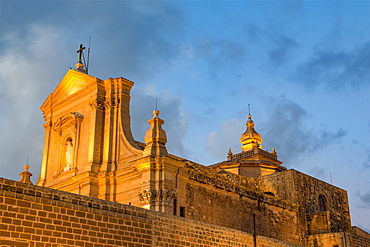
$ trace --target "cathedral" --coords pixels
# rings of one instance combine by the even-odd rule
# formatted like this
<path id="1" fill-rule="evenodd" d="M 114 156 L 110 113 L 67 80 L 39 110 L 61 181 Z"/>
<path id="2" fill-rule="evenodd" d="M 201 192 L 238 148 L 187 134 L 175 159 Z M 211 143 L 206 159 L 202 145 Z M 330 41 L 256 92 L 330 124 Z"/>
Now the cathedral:
<path id="1" fill-rule="evenodd" d="M 240 137 L 241 151 L 236 153 L 229 150 L 224 161 L 208 166 L 203 165 L 169 153 L 166 146 L 167 136 L 158 110 L 153 110 L 153 117 L 148 120 L 148 126 L 143 143 L 134 139 L 130 128 L 130 91 L 135 83 L 122 77 L 102 80 L 88 74 L 83 63 L 79 60 L 74 69 L 69 70 L 56 88 L 47 98 L 41 107 L 45 121 L 44 127 L 45 131 L 41 173 L 36 185 L 30 185 L 28 168 L 22 174 L 21 182 L 1 182 L 2 187 L 13 193 L 11 197 L 43 204 L 40 210 L 47 209 L 46 203 L 54 206 L 61 215 L 64 207 L 70 208 L 72 204 L 79 205 L 65 211 L 71 221 L 74 216 L 92 214 L 116 217 L 118 222 L 123 216 L 113 216 L 121 212 L 121 207 L 126 207 L 121 213 L 135 211 L 135 216 L 147 219 L 134 222 L 147 222 L 148 217 L 162 217 L 160 223 L 151 225 L 148 241 L 131 237 L 145 229 L 145 223 L 129 223 L 137 228 L 128 240 L 122 240 L 123 230 L 120 242 L 109 244 L 109 236 L 87 240 L 80 245 L 84 232 L 77 231 L 71 240 L 61 240 L 69 236 L 62 231 L 55 239 L 57 246 L 267 246 L 298 246 L 327 247 L 370 246 L 370 234 L 351 224 L 347 191 L 295 170 L 284 167 L 275 150 L 267 151 L 262 149 L 263 139 L 257 131 L 251 115 L 247 118 L 245 131 Z M 12 246 L 3 243 L 19 240 L 32 246 L 39 245 L 25 237 L 0 238 L 0 246 Z M 192 237 L 184 230 L 179 230 L 183 224 L 191 224 L 199 232 Z M 47 202 L 42 199 L 27 199 L 29 190 L 33 196 L 47 198 Z M 109 224 L 105 224 L 100 231 L 111 232 Z M 215 238 L 216 230 L 201 230 L 206 229 L 222 229 L 219 236 Z M 106 205 L 106 211 L 114 208 L 114 213 L 106 214 L 104 207 L 98 205 Z M 165 224 L 170 225 L 166 230 L 157 230 Z M 54 238 L 45 236 L 45 241 L 51 242 Z M 69 202 L 60 206 L 61 198 Z M 4 197 L 2 203 L 13 201 Z M 37 226 L 37 217 L 32 226 Z M 87 223 L 79 223 L 80 228 Z M 97 245 L 100 240 L 107 241 Z"/>

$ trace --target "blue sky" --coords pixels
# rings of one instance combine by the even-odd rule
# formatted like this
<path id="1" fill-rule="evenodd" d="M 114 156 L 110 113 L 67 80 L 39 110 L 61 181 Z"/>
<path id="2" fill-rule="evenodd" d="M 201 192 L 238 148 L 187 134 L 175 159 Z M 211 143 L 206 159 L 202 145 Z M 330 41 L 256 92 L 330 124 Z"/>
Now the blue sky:
<path id="1" fill-rule="evenodd" d="M 1 59 L 0 166 L 0 176 L 18 180 L 28 155 L 34 183 L 39 175 L 43 145 L 43 118 L 39 108 L 48 95 L 52 92 L 69 68 L 77 62 L 77 50 L 81 42 L 86 46 L 91 35 L 90 75 L 103 79 L 111 77 L 125 77 L 135 82 L 131 103 L 132 128 L 135 139 L 142 141 L 157 100 L 168 136 L 168 150 L 172 153 L 206 165 L 225 160 L 228 147 L 236 153 L 240 151 L 239 139 L 245 128 L 249 103 L 257 131 L 263 136 L 263 149 L 275 148 L 283 165 L 306 173 L 328 182 L 348 191 L 353 224 L 370 231 L 370 65 L 370 1 L 10 1 L 2 0 L 1 5 Z"/>

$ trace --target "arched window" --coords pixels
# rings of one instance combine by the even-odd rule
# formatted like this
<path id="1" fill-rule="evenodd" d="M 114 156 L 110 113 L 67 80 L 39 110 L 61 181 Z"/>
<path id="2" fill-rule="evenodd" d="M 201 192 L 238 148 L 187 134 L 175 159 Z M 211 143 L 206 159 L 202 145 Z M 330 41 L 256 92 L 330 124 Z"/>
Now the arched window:
<path id="1" fill-rule="evenodd" d="M 326 201 L 324 196 L 323 195 L 319 195 L 318 199 L 319 211 L 322 212 L 326 211 Z"/>

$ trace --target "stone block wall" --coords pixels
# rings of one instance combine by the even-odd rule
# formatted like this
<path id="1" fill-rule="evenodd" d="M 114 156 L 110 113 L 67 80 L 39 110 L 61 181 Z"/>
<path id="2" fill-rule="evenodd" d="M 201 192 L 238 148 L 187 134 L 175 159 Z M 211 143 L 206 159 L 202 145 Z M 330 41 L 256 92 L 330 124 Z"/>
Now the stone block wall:
<path id="1" fill-rule="evenodd" d="M 307 246 L 318 247 L 366 247 L 370 246 L 370 239 L 350 232 L 336 232 L 338 233 L 319 234 L 307 236 L 307 240 L 306 242 Z"/>
<path id="2" fill-rule="evenodd" d="M 315 234 L 326 233 L 331 232 L 330 216 L 330 212 L 329 211 L 325 211 L 325 212 L 314 213 L 310 214 L 306 214 L 307 228 L 307 233 L 308 235 Z"/>
<path id="3" fill-rule="evenodd" d="M 307 236 L 307 246 L 318 247 L 339 247 L 352 246 L 350 245 L 345 245 L 343 235 L 342 233 L 330 233 L 328 234 L 319 234 Z"/>
<path id="4" fill-rule="evenodd" d="M 252 235 L 244 232 L 210 224 L 168 215 L 135 207 L 87 197 L 51 189 L 17 182 L 0 178 L 0 246 L 28 246 L 32 247 L 53 246 L 90 246 L 94 247 L 105 246 L 130 246 L 134 247 L 159 246 L 173 247 L 178 246 L 200 246 L 204 247 L 223 246 L 254 246 L 258 247 L 273 246 L 279 247 L 292 246 L 300 246 L 265 237 Z"/>
<path id="5" fill-rule="evenodd" d="M 187 185 L 187 203 L 185 208 L 186 212 L 185 217 L 209 223 L 243 231 L 248 233 L 286 241 L 297 244 L 304 244 L 304 235 L 299 230 L 297 216 L 297 211 L 277 206 L 279 202 L 275 201 L 275 205 L 266 203 L 266 201 L 253 199 L 209 186 L 200 185 L 194 182 L 189 181 Z"/>
<path id="6" fill-rule="evenodd" d="M 185 210 L 185 217 L 196 220 L 212 224 L 239 230 L 252 234 L 255 234 L 296 244 L 304 244 L 306 229 L 302 229 L 298 215 L 299 205 L 289 202 L 278 197 L 265 194 L 256 188 L 251 188 L 246 182 L 246 178 L 240 176 L 235 174 L 225 173 L 220 173 L 215 169 L 193 164 L 194 167 L 185 167 L 179 171 L 182 176 L 181 186 L 177 188 L 178 201 Z"/>
<path id="7" fill-rule="evenodd" d="M 320 211 L 318 199 L 321 194 L 325 198 L 326 210 L 330 212 L 330 231 L 332 232 L 351 231 L 351 225 L 348 199 L 346 191 L 337 187 L 295 170 L 291 169 L 255 179 L 255 182 L 249 182 L 249 186 L 256 186 L 256 189 L 273 193 L 278 197 L 293 203 L 300 205 L 300 213 L 299 211 L 300 224 L 303 232 L 307 230 L 305 224 L 306 214 L 319 213 Z"/>
<path id="8" fill-rule="evenodd" d="M 342 234 L 345 236 L 345 244 L 346 242 L 347 246 L 356 247 L 366 247 L 370 246 L 370 238 L 369 238 L 352 233 L 346 232 Z"/>
<path id="9" fill-rule="evenodd" d="M 370 239 L 370 233 L 367 232 L 360 228 L 356 226 L 353 226 L 352 228 L 352 232 L 356 234 L 357 235 Z"/>

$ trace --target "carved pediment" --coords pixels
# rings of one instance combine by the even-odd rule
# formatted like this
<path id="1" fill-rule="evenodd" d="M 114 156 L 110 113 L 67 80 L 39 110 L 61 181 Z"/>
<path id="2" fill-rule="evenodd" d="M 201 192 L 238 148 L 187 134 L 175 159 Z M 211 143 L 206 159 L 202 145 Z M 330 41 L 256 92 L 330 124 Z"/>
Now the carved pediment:
<path id="1" fill-rule="evenodd" d="M 52 94 L 50 94 L 41 107 L 42 110 L 53 104 L 61 102 L 70 96 L 86 88 L 90 85 L 95 82 L 100 81 L 100 79 L 71 69 L 66 74 Z"/>
<path id="2" fill-rule="evenodd" d="M 73 112 L 65 115 L 57 120 L 53 126 L 53 130 L 58 131 L 68 128 L 72 127 L 72 126 L 74 127 L 83 120 L 83 116 L 82 114 L 77 112 Z"/>

